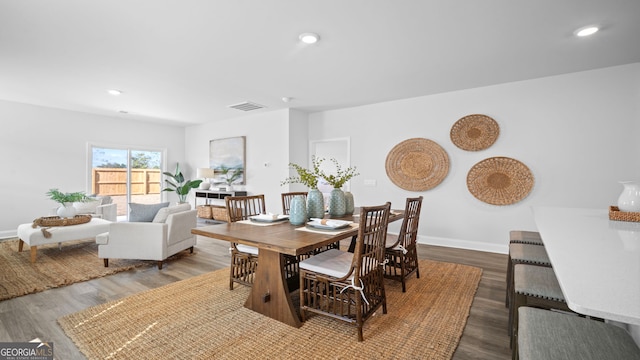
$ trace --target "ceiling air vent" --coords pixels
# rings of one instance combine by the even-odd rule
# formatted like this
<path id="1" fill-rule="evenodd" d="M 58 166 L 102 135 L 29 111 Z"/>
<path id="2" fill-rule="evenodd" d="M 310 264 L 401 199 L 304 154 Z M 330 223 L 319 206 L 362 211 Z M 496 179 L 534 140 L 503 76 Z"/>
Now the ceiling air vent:
<path id="1" fill-rule="evenodd" d="M 243 111 L 250 111 L 265 108 L 265 106 L 250 102 L 245 102 L 237 104 L 228 106 L 231 108 Z"/>

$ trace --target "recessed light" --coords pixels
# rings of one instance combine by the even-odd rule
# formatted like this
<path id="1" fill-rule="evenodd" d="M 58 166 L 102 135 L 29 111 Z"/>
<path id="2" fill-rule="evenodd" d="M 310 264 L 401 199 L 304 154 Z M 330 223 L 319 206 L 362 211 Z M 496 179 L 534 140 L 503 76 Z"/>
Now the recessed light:
<path id="1" fill-rule="evenodd" d="M 304 33 L 299 36 L 299 39 L 303 42 L 307 44 L 313 44 L 319 41 L 319 35 L 314 33 Z"/>
<path id="2" fill-rule="evenodd" d="M 596 26 L 586 26 L 588 27 L 583 27 L 575 31 L 574 34 L 579 37 L 584 37 L 592 35 L 598 32 L 599 28 Z"/>
<path id="3" fill-rule="evenodd" d="M 123 93 L 122 92 L 122 91 L 115 89 L 110 89 L 106 91 L 110 94 L 110 95 L 117 96 Z"/>

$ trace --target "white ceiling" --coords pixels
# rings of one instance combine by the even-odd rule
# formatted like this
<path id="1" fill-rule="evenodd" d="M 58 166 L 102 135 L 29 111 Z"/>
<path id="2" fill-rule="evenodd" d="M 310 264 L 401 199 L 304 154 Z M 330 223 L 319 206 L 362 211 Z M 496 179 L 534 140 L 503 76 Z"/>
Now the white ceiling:
<path id="1" fill-rule="evenodd" d="M 0 0 L 0 99 L 110 116 L 185 125 L 203 123 L 288 107 L 309 112 L 348 107 L 631 63 L 640 61 L 640 0 L 315 0 L 121 0 L 99 1 L 75 0 Z M 572 36 L 574 29 L 595 23 L 603 29 L 589 39 Z M 297 39 L 301 32 L 315 32 L 322 36 L 316 45 L 302 45 Z M 227 107 L 249 100 L 267 108 L 245 112 Z M 116 98 L 105 91 L 114 87 L 125 93 Z M 284 104 L 282 97 L 293 98 Z"/>

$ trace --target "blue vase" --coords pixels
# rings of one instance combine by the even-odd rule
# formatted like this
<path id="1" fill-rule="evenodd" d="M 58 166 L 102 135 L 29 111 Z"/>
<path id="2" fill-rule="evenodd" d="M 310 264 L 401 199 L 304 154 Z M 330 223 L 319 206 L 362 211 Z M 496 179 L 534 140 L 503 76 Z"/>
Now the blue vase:
<path id="1" fill-rule="evenodd" d="M 307 197 L 307 216 L 310 218 L 323 218 L 325 210 L 324 203 L 324 197 L 322 193 L 316 188 L 309 190 Z"/>
<path id="2" fill-rule="evenodd" d="M 335 188 L 330 192 L 329 205 L 329 215 L 332 217 L 341 217 L 345 215 L 346 211 L 346 205 L 345 194 L 341 189 Z"/>
<path id="3" fill-rule="evenodd" d="M 352 193 L 350 192 L 344 192 L 346 205 L 345 208 L 345 214 L 350 215 L 354 213 L 354 207 L 355 209 L 354 202 L 354 198 Z"/>
<path id="4" fill-rule="evenodd" d="M 293 197 L 290 203 L 289 220 L 291 224 L 296 225 L 302 225 L 306 223 L 307 219 L 307 205 L 303 196 L 299 195 Z"/>

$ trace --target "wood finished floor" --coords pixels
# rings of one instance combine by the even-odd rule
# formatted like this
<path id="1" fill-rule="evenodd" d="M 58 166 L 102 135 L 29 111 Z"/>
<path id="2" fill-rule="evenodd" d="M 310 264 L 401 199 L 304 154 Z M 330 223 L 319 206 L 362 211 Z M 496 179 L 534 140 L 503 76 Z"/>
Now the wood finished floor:
<path id="1" fill-rule="evenodd" d="M 99 304 L 228 266 L 229 262 L 228 242 L 199 237 L 195 255 L 168 263 L 160 271 L 155 267 L 133 270 L 60 288 L 3 301 L 0 301 L 0 342 L 20 342 L 38 338 L 44 341 L 53 341 L 55 359 L 86 359 L 58 326 L 56 318 Z M 419 258 L 459 263 L 483 268 L 483 273 L 464 332 L 453 359 L 461 360 L 472 359 L 511 359 L 511 354 L 507 332 L 507 310 L 504 306 L 506 255 L 425 245 L 419 245 Z"/>

